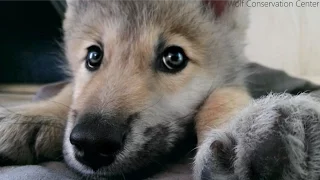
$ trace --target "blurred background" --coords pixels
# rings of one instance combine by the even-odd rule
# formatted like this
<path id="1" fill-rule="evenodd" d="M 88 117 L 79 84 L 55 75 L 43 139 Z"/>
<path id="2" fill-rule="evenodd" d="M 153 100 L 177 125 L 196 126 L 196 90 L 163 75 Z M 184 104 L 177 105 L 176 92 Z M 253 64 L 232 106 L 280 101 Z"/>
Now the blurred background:
<path id="1" fill-rule="evenodd" d="M 250 9 L 251 14 L 250 18 L 252 23 L 248 31 L 248 45 L 246 51 L 247 55 L 251 61 L 255 61 L 266 66 L 284 70 L 293 76 L 305 78 L 314 82 L 320 83 L 320 7 L 296 7 L 269 7 L 265 8 L 261 7 L 255 7 Z M 320 2 L 320 0 L 303 0 L 300 2 Z M 286 0 L 286 2 L 293 2 L 294 5 L 298 0 Z M 274 0 L 266 0 L 269 2 Z"/>
<path id="2" fill-rule="evenodd" d="M 64 79 L 64 75 L 58 70 L 60 65 L 64 60 L 60 46 L 62 38 L 62 33 L 61 24 L 63 16 L 64 6 L 64 1 L 59 1 L 55 0 L 53 1 L 0 1 L 0 15 L 1 19 L 0 30 L 0 84 L 16 83 L 30 83 L 35 84 L 52 82 Z"/>
<path id="3" fill-rule="evenodd" d="M 0 84 L 6 84 L 10 83 L 19 84 L 23 83 L 34 84 L 39 84 L 53 82 L 63 80 L 65 77 L 58 67 L 64 60 L 63 54 L 60 46 L 62 35 L 61 24 L 65 7 L 65 2 L 61 0 L 57 0 L 47 1 L 43 0 L 41 1 L 0 1 L 0 16 L 2 19 L 0 27 Z M 298 7 L 270 7 L 264 8 L 258 7 L 250 8 L 250 14 L 251 23 L 248 34 L 246 53 L 250 60 L 277 69 L 282 69 L 294 76 L 306 78 L 314 82 L 320 82 L 320 7 L 313 8 L 309 7 L 304 8 Z M 286 0 L 294 2 L 297 0 Z"/>

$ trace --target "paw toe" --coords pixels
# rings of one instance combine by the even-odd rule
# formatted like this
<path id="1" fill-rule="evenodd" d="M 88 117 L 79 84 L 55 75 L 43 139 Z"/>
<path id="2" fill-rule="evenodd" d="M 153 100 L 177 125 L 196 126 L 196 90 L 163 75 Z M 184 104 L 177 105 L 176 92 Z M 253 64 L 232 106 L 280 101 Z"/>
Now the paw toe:
<path id="1" fill-rule="evenodd" d="M 212 137 L 212 140 L 207 142 L 208 144 L 205 149 L 203 149 L 205 155 L 206 156 L 202 158 L 205 159 L 205 163 L 203 165 L 201 172 L 201 178 L 199 179 L 214 180 L 226 179 L 233 180 L 234 178 L 234 171 L 233 164 L 235 157 L 235 149 L 236 143 L 233 137 L 225 133 L 220 133 L 219 135 L 215 136 Z"/>
<path id="2" fill-rule="evenodd" d="M 210 149 L 212 153 L 212 156 L 215 162 L 215 166 L 220 166 L 218 167 L 224 169 L 228 170 L 232 168 L 233 166 L 233 161 L 235 157 L 235 153 L 234 149 L 235 145 L 235 141 L 233 139 L 229 138 L 228 141 L 222 142 L 224 141 L 219 140 L 215 140 L 210 146 Z"/>

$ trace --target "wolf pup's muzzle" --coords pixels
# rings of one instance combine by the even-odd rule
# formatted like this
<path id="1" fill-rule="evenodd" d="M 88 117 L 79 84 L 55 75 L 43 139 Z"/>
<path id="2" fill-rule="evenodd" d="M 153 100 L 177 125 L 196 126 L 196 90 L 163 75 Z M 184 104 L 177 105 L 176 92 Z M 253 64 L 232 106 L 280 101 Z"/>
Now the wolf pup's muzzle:
<path id="1" fill-rule="evenodd" d="M 118 152 L 120 152 L 123 147 L 127 134 L 129 126 L 125 124 L 121 124 L 121 120 L 113 118 L 109 118 L 99 114 L 85 114 L 80 117 L 77 125 L 73 129 L 70 135 L 70 141 L 74 148 L 75 156 L 78 161 L 90 167 L 94 170 L 96 170 L 103 166 L 107 166 L 111 164 L 114 160 Z"/>

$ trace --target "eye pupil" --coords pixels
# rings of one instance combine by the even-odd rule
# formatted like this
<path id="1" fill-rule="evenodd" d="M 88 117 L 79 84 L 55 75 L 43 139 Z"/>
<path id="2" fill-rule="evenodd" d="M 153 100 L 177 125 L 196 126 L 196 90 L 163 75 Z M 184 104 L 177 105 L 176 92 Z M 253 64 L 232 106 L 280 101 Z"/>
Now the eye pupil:
<path id="1" fill-rule="evenodd" d="M 178 64 L 182 63 L 183 59 L 183 55 L 180 53 L 172 54 L 171 52 L 168 56 L 169 59 L 167 60 L 171 61 L 169 62 L 175 65 L 180 65 Z"/>
<path id="2" fill-rule="evenodd" d="M 181 70 L 187 65 L 188 59 L 183 50 L 183 49 L 177 46 L 172 46 L 170 47 L 169 47 L 164 51 L 162 60 L 164 65 L 166 69 L 171 71 L 168 71 L 173 73 Z"/>
<path id="3" fill-rule="evenodd" d="M 99 46 L 94 46 L 96 45 L 92 46 L 91 46 L 87 49 L 88 51 L 86 59 L 86 68 L 91 71 L 95 70 L 99 68 L 101 64 L 103 56 L 103 52 Z"/>
<path id="4" fill-rule="evenodd" d="M 93 60 L 95 60 L 99 59 L 99 54 L 96 52 L 92 52 L 89 54 L 89 58 Z"/>

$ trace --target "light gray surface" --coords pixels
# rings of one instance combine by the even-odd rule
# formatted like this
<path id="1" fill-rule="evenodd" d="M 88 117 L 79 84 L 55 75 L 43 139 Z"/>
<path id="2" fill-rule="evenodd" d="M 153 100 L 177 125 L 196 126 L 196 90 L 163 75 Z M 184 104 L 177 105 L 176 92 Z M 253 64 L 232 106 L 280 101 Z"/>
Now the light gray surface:
<path id="1" fill-rule="evenodd" d="M 40 165 L 19 166 L 5 167 L 1 169 L 0 170 L 0 179 L 3 180 L 68 180 L 81 179 L 78 177 L 69 170 L 64 163 L 58 162 L 50 162 Z"/>
<path id="2" fill-rule="evenodd" d="M 9 167 L 5 167 L 0 170 L 0 180 L 78 180 L 82 178 L 77 175 L 67 168 L 65 164 L 60 162 L 50 162 L 40 165 L 16 166 Z M 159 174 L 149 180 L 192 180 L 192 175 L 191 166 L 190 162 L 185 164 L 179 164 L 174 166 L 170 169 L 163 173 Z"/>

